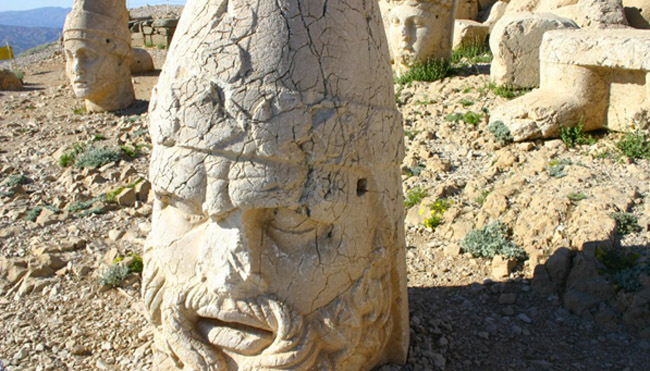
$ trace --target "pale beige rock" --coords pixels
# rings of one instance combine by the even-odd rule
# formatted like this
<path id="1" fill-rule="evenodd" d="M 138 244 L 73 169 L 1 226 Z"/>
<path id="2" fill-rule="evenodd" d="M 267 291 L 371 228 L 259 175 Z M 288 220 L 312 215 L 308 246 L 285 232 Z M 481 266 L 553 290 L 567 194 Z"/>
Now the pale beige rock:
<path id="1" fill-rule="evenodd" d="M 382 16 L 389 20 L 384 22 L 388 25 L 386 31 L 388 38 L 393 67 L 397 75 L 401 75 L 417 63 L 424 63 L 430 59 L 449 59 L 451 56 L 456 0 L 404 0 L 391 2 L 391 6 L 387 7 L 390 11 Z"/>
<path id="2" fill-rule="evenodd" d="M 467 47 L 484 44 L 489 32 L 489 26 L 480 23 L 475 21 L 467 20 L 456 20 L 454 26 L 453 49 L 457 49 Z"/>
<path id="3" fill-rule="evenodd" d="M 522 12 L 547 12 L 555 14 L 559 16 L 573 20 L 581 28 L 608 28 L 621 27 L 628 24 L 626 19 L 622 0 L 512 0 L 508 5 L 506 13 L 511 14 Z"/>
<path id="4" fill-rule="evenodd" d="M 527 88 L 539 86 L 539 48 L 545 31 L 569 28 L 579 28 L 574 22 L 568 19 L 560 17 L 550 13 L 523 13 L 506 14 L 498 21 L 492 30 L 489 42 L 493 57 L 490 73 L 491 80 L 494 84 Z"/>
<path id="5" fill-rule="evenodd" d="M 128 107 L 135 99 L 130 70 L 132 57 L 131 38 L 128 28 L 128 14 L 126 9 L 125 0 L 75 0 L 72 11 L 67 16 L 63 31 L 64 47 L 66 58 L 66 72 L 76 96 L 85 100 L 86 110 L 91 112 L 114 111 Z"/>
<path id="6" fill-rule="evenodd" d="M 624 9 L 625 16 L 630 26 L 635 28 L 642 29 L 650 29 L 650 0 L 623 0 L 622 2 Z"/>
<path id="7" fill-rule="evenodd" d="M 147 50 L 139 48 L 132 48 L 132 56 L 130 68 L 132 74 L 139 74 L 151 72 L 155 70 L 153 60 L 151 56 Z"/>
<path id="8" fill-rule="evenodd" d="M 401 116 L 396 108 L 387 47 L 377 2 L 360 0 L 303 0 L 280 3 L 273 0 L 254 2 L 227 2 L 213 0 L 187 2 L 150 105 L 151 135 L 154 146 L 151 161 L 150 178 L 155 196 L 152 227 L 144 254 L 143 297 L 150 319 L 156 328 L 156 367 L 213 370 L 241 369 L 344 370 L 370 369 L 385 362 L 405 362 L 409 335 L 406 283 L 403 206 L 399 165 L 403 156 Z"/>
<path id="9" fill-rule="evenodd" d="M 492 30 L 494 26 L 503 16 L 506 12 L 509 3 L 502 1 L 496 1 L 492 6 L 489 11 L 489 15 L 483 24 L 489 27 L 490 31 Z"/>
<path id="10" fill-rule="evenodd" d="M 619 131 L 630 130 L 633 125 L 646 125 L 650 104 L 646 77 L 650 69 L 650 31 L 629 29 L 572 30 L 550 31 L 545 34 L 540 49 L 540 88 L 499 107 L 492 112 L 491 121 L 501 121 L 508 126 L 515 141 L 519 141 L 541 137 L 546 138 L 557 137 L 561 127 L 582 124 L 585 131 L 607 128 Z"/>
<path id="11" fill-rule="evenodd" d="M 509 277 L 510 273 L 513 271 L 517 264 L 516 260 L 511 259 L 507 259 L 499 255 L 495 255 L 491 263 L 491 270 L 493 278 L 497 279 L 501 279 Z"/>
<path id="12" fill-rule="evenodd" d="M 9 70 L 0 70 L 0 91 L 7 90 L 18 90 L 24 87 L 22 83 L 15 73 Z"/>

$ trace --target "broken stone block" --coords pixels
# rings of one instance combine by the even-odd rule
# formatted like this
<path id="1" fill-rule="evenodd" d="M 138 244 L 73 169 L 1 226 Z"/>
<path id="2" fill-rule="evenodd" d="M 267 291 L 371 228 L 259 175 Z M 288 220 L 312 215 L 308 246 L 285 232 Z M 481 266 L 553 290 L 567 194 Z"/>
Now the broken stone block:
<path id="1" fill-rule="evenodd" d="M 493 278 L 497 279 L 501 279 L 509 277 L 510 273 L 513 271 L 517 264 L 516 260 L 512 259 L 508 259 L 503 257 L 499 255 L 495 255 L 493 259 L 491 265 L 491 269 Z"/>
<path id="2" fill-rule="evenodd" d="M 464 48 L 472 46 L 482 45 L 485 43 L 489 30 L 489 26 L 480 23 L 475 21 L 467 20 L 455 20 L 452 48 L 455 49 Z"/>
<path id="3" fill-rule="evenodd" d="M 539 85 L 540 63 L 539 49 L 544 33 L 550 30 L 573 28 L 578 28 L 574 21 L 549 13 L 514 13 L 503 16 L 496 24 L 490 34 L 490 47 L 493 57 L 490 73 L 490 78 L 493 84 L 524 88 L 536 87 Z"/>
<path id="4" fill-rule="evenodd" d="M 115 200 L 120 206 L 125 206 L 129 207 L 134 205 L 136 200 L 136 193 L 134 189 L 129 187 L 123 189 L 120 193 L 116 195 Z"/>

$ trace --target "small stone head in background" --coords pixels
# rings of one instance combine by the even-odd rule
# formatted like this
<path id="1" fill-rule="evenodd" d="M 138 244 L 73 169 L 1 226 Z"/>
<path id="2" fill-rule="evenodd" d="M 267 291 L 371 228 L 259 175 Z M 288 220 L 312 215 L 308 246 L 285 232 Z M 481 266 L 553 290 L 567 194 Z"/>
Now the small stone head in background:
<path id="1" fill-rule="evenodd" d="M 63 42 L 66 58 L 66 72 L 76 96 L 85 100 L 87 110 L 93 112 L 112 111 L 125 108 L 135 99 L 130 70 L 131 56 L 130 33 L 128 29 L 128 14 L 126 9 L 125 0 L 76 0 L 72 9 L 65 22 L 63 33 Z"/>
<path id="2" fill-rule="evenodd" d="M 448 59 L 451 55 L 455 9 L 456 5 L 456 0 L 398 0 L 390 2 L 389 11 L 382 16 L 388 17 L 388 28 L 386 32 L 388 37 L 393 66 L 399 76 L 415 64 L 420 63 L 425 63 L 430 59 Z"/>

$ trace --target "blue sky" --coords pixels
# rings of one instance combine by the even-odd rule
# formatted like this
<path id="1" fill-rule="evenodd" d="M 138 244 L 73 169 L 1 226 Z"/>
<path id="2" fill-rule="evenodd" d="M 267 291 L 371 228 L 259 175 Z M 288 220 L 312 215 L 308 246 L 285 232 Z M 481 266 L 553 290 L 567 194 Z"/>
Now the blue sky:
<path id="1" fill-rule="evenodd" d="M 0 11 L 4 11 L 25 10 L 51 6 L 62 7 L 67 8 L 71 7 L 74 1 L 72 0 L 0 0 Z M 184 5 L 186 1 L 184 0 L 127 0 L 127 7 L 132 8 L 148 5 L 168 4 L 171 5 Z"/>

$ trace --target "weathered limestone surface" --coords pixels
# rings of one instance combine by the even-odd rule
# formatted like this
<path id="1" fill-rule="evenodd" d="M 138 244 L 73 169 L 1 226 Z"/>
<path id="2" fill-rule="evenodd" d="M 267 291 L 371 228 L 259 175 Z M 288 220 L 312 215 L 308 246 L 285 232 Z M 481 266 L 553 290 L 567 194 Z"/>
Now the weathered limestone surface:
<path id="1" fill-rule="evenodd" d="M 153 60 L 151 56 L 147 50 L 139 48 L 132 48 L 132 58 L 130 68 L 132 74 L 137 74 L 150 72 L 154 70 L 154 65 Z"/>
<path id="2" fill-rule="evenodd" d="M 507 125 L 516 141 L 542 137 L 546 138 L 558 136 L 560 127 L 582 124 L 585 130 L 608 128 L 614 130 L 629 130 L 633 124 L 636 128 L 647 129 L 650 106 L 649 86 L 647 80 L 650 69 L 650 31 L 626 29 L 610 30 L 570 30 L 550 31 L 545 34 L 540 49 L 540 88 L 507 103 L 492 112 L 491 121 L 501 121 Z"/>
<path id="3" fill-rule="evenodd" d="M 66 72 L 76 96 L 85 100 L 86 108 L 89 112 L 114 111 L 129 106 L 135 99 L 130 70 L 131 55 L 130 34 L 128 28 L 128 14 L 126 9 L 125 0 L 75 0 L 72 10 L 67 16 L 63 30 L 64 46 L 67 63 Z"/>
<path id="4" fill-rule="evenodd" d="M 524 12 L 520 13 L 507 14 L 500 19 L 494 27 L 490 35 L 490 48 L 494 56 L 491 67 L 490 76 L 493 83 L 500 85 L 508 85 L 518 87 L 537 87 L 539 83 L 539 47 L 542 41 L 542 37 L 546 31 L 560 29 L 579 28 L 573 21 L 550 13 L 535 13 Z"/>
<path id="5" fill-rule="evenodd" d="M 484 44 L 489 32 L 489 26 L 480 23 L 475 21 L 467 20 L 456 20 L 455 23 L 454 28 L 453 49 L 461 48 L 479 44 L 482 45 Z"/>
<path id="6" fill-rule="evenodd" d="M 508 5 L 506 12 L 508 14 L 522 12 L 549 12 L 576 22 L 580 28 L 608 28 L 621 27 L 628 24 L 626 19 L 622 0 L 512 0 Z"/>
<path id="7" fill-rule="evenodd" d="M 386 7 L 391 12 L 382 14 L 384 18 L 388 18 L 387 25 L 387 31 L 393 67 L 397 75 L 401 75 L 415 64 L 424 63 L 430 59 L 447 59 L 451 56 L 456 0 L 405 0 L 390 2 L 390 6 Z"/>
<path id="8" fill-rule="evenodd" d="M 496 1 L 489 10 L 489 14 L 487 18 L 483 23 L 483 24 L 488 26 L 491 31 L 495 25 L 503 16 L 506 12 L 509 3 L 502 1 Z"/>
<path id="9" fill-rule="evenodd" d="M 366 370 L 385 362 L 405 362 L 409 336 L 400 165 L 403 154 L 401 116 L 396 108 L 387 46 L 377 2 L 360 0 L 321 0 L 234 2 L 189 0 L 186 5 L 150 105 L 151 133 L 154 145 L 150 172 L 155 198 L 152 228 L 144 254 L 143 294 L 151 322 L 155 324 L 158 368 L 267 370 L 272 369 L 313 370 Z"/>

